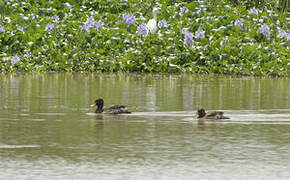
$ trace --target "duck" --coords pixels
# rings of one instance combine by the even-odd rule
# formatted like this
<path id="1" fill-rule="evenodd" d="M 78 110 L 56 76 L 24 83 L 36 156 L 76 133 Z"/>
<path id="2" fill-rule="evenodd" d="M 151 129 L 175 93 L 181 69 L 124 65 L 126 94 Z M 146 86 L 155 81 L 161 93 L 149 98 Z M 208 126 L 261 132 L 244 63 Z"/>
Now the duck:
<path id="1" fill-rule="evenodd" d="M 200 118 L 207 119 L 230 119 L 229 117 L 222 115 L 225 113 L 221 111 L 215 111 L 207 113 L 206 113 L 204 109 L 202 108 L 203 109 L 199 109 L 197 112 L 197 118 L 202 119 Z"/>
<path id="2" fill-rule="evenodd" d="M 104 100 L 101 98 L 99 98 L 95 100 L 94 104 L 91 105 L 91 107 L 96 107 L 97 105 L 97 110 L 96 108 L 95 113 L 100 114 L 100 113 L 113 114 L 128 114 L 132 112 L 128 111 L 126 106 L 122 105 L 113 105 L 106 107 L 104 107 Z"/>
<path id="3" fill-rule="evenodd" d="M 160 9 L 155 7 L 152 12 L 153 12 L 153 19 L 150 19 L 146 25 L 147 28 L 150 33 L 155 34 L 157 31 L 157 14 L 159 14 Z"/>

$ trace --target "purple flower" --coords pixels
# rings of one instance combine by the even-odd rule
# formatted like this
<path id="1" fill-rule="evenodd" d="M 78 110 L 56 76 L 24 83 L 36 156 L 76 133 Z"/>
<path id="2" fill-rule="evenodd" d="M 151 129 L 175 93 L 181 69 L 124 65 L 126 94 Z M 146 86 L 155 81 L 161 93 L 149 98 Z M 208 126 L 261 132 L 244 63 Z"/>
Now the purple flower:
<path id="1" fill-rule="evenodd" d="M 56 21 L 54 22 L 58 22 L 60 18 L 58 17 L 60 16 L 54 15 L 56 16 L 52 16 L 52 18 Z"/>
<path id="2" fill-rule="evenodd" d="M 82 29 L 88 31 L 86 32 L 90 33 L 90 29 L 91 25 L 87 23 L 85 23 L 82 27 Z"/>
<path id="3" fill-rule="evenodd" d="M 146 36 L 148 34 L 148 30 L 147 29 L 146 24 L 142 23 L 143 24 L 139 25 L 137 29 L 138 29 L 138 34 L 141 35 Z"/>
<path id="4" fill-rule="evenodd" d="M 251 9 L 250 9 L 248 13 L 251 14 L 259 15 L 258 14 L 258 13 L 257 9 L 253 8 Z"/>
<path id="5" fill-rule="evenodd" d="M 237 20 L 234 22 L 234 25 L 242 30 L 243 30 L 243 23 L 241 21 Z"/>
<path id="6" fill-rule="evenodd" d="M 159 21 L 158 23 L 158 27 L 161 28 L 167 26 L 167 24 L 166 20 L 162 19 L 164 20 Z"/>
<path id="7" fill-rule="evenodd" d="M 54 24 L 50 23 L 49 23 L 45 26 L 45 30 L 48 31 L 53 31 L 54 27 Z"/>
<path id="8" fill-rule="evenodd" d="M 87 19 L 86 23 L 91 27 L 96 25 L 97 22 L 95 21 L 93 16 L 91 16 L 91 17 Z"/>
<path id="9" fill-rule="evenodd" d="M 100 20 L 95 24 L 95 29 L 97 30 L 105 24 Z"/>
<path id="10" fill-rule="evenodd" d="M 198 30 L 196 33 L 195 37 L 198 39 L 204 38 L 205 37 L 204 33 L 206 33 L 202 30 Z"/>
<path id="11" fill-rule="evenodd" d="M 136 19 L 134 15 L 132 14 L 125 14 L 127 13 L 123 14 L 123 22 L 125 22 L 128 26 L 132 24 L 133 25 L 137 24 L 136 23 Z"/>
<path id="12" fill-rule="evenodd" d="M 23 27 L 19 26 L 18 26 L 17 30 L 23 32 L 24 32 L 24 31 Z"/>
<path id="13" fill-rule="evenodd" d="M 193 43 L 193 34 L 190 32 L 186 30 L 185 33 L 184 43 L 188 45 L 192 45 Z"/>
<path id="14" fill-rule="evenodd" d="M 287 34 L 287 40 L 290 40 L 290 32 L 288 33 Z"/>
<path id="15" fill-rule="evenodd" d="M 184 5 L 182 8 L 181 6 L 180 12 L 181 14 L 185 14 L 188 13 L 188 7 L 187 9 Z"/>
<path id="16" fill-rule="evenodd" d="M 4 27 L 0 25 L 0 33 L 2 32 L 6 32 L 5 31 Z"/>
<path id="17" fill-rule="evenodd" d="M 13 65 L 19 61 L 21 59 L 16 55 L 11 58 L 11 62 Z"/>
<path id="18" fill-rule="evenodd" d="M 261 28 L 261 32 L 265 37 L 266 35 L 267 40 L 271 39 L 270 38 L 270 32 L 269 25 L 268 27 L 265 23 Z"/>
<path id="19" fill-rule="evenodd" d="M 276 37 L 280 38 L 287 37 L 287 34 L 284 30 L 280 30 L 278 36 Z"/>

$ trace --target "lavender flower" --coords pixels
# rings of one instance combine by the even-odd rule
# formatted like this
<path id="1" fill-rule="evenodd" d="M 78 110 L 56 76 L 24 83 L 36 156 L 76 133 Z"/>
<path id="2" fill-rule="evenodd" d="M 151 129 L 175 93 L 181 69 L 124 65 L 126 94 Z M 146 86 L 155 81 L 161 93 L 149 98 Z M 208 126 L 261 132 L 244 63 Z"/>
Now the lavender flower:
<path id="1" fill-rule="evenodd" d="M 13 65 L 19 61 L 21 59 L 16 55 L 11 58 L 11 62 Z"/>
<path id="2" fill-rule="evenodd" d="M 184 5 L 182 8 L 181 6 L 180 12 L 181 14 L 185 14 L 188 13 L 188 7 L 187 9 Z"/>
<path id="3" fill-rule="evenodd" d="M 148 34 L 148 30 L 147 29 L 146 24 L 142 23 L 142 24 L 138 26 L 138 34 L 141 35 L 146 36 Z"/>
<path id="4" fill-rule="evenodd" d="M 271 39 L 270 38 L 270 32 L 269 25 L 268 27 L 265 23 L 261 28 L 261 32 L 265 37 L 266 35 L 267 40 Z"/>
<path id="5" fill-rule="evenodd" d="M 53 31 L 54 27 L 54 24 L 50 23 L 49 23 L 45 26 L 45 30 L 48 31 Z"/>
<path id="6" fill-rule="evenodd" d="M 204 33 L 206 33 L 202 30 L 198 30 L 196 33 L 195 37 L 198 39 L 204 38 L 205 37 Z"/>
<path id="7" fill-rule="evenodd" d="M 185 33 L 184 43 L 188 45 L 192 45 L 193 43 L 193 34 L 190 32 L 186 30 Z"/>
<path id="8" fill-rule="evenodd" d="M 52 18 L 56 21 L 54 22 L 58 22 L 60 18 L 58 17 L 60 16 L 54 15 L 56 16 L 52 16 Z"/>
<path id="9" fill-rule="evenodd" d="M 237 20 L 234 22 L 234 25 L 242 30 L 243 30 L 243 23 L 241 21 Z"/>
<path id="10" fill-rule="evenodd" d="M 0 25 L 0 33 L 2 32 L 6 32 L 5 31 L 4 27 Z"/>
<path id="11" fill-rule="evenodd" d="M 86 23 L 90 26 L 91 26 L 91 27 L 96 25 L 97 22 L 95 21 L 93 16 L 91 16 L 91 17 L 87 19 Z"/>
<path id="12" fill-rule="evenodd" d="M 125 14 L 127 13 L 123 14 L 123 22 L 125 22 L 128 26 L 132 24 L 133 25 L 137 24 L 136 23 L 136 19 L 134 15 L 132 14 Z"/>
<path id="13" fill-rule="evenodd" d="M 280 30 L 278 36 L 276 37 L 280 38 L 287 37 L 287 34 L 284 30 Z"/>
<path id="14" fill-rule="evenodd" d="M 158 23 L 158 27 L 161 28 L 167 26 L 167 24 L 166 20 L 162 19 L 164 20 L 159 21 Z"/>
<path id="15" fill-rule="evenodd" d="M 258 13 L 257 9 L 253 8 L 251 9 L 250 9 L 248 13 L 251 14 L 259 15 L 258 14 Z"/>
<path id="16" fill-rule="evenodd" d="M 17 30 L 23 32 L 24 32 L 24 31 L 23 27 L 19 26 L 18 26 Z"/>
<path id="17" fill-rule="evenodd" d="M 290 40 L 290 32 L 288 32 L 286 36 L 287 36 L 287 40 Z"/>

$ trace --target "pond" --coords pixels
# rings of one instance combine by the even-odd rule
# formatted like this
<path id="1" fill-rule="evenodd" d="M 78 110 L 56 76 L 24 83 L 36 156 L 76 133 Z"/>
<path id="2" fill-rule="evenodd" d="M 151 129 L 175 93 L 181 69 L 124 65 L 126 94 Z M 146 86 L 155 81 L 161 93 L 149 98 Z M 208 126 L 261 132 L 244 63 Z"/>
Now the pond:
<path id="1" fill-rule="evenodd" d="M 196 179 L 264 179 L 290 179 L 290 78 L 267 78 L 216 76 L 199 76 L 191 74 L 111 74 L 89 73 L 36 73 L 34 74 L 0 74 L 0 179 L 107 179 L 162 179 L 166 180 L 177 179 L 187 180 Z M 126 115 L 96 115 L 92 112 L 96 109 L 89 107 L 97 97 L 102 97 L 105 101 L 105 105 L 114 104 L 125 104 L 134 113 Z M 232 119 L 217 121 L 198 121 L 193 115 L 199 107 L 208 110 L 222 110 Z"/>

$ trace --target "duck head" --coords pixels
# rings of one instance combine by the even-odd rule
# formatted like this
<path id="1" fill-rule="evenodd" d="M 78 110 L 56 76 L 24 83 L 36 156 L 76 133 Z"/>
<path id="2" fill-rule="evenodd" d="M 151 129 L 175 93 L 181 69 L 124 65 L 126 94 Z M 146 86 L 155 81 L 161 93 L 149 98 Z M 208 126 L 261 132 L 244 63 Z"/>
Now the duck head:
<path id="1" fill-rule="evenodd" d="M 199 109 L 197 112 L 198 118 L 202 118 L 202 117 L 206 116 L 206 113 L 204 109 Z"/>
<path id="2" fill-rule="evenodd" d="M 97 106 L 96 113 L 102 113 L 103 111 L 104 100 L 101 98 L 99 98 L 95 100 L 95 103 L 90 106 L 93 107 Z"/>

